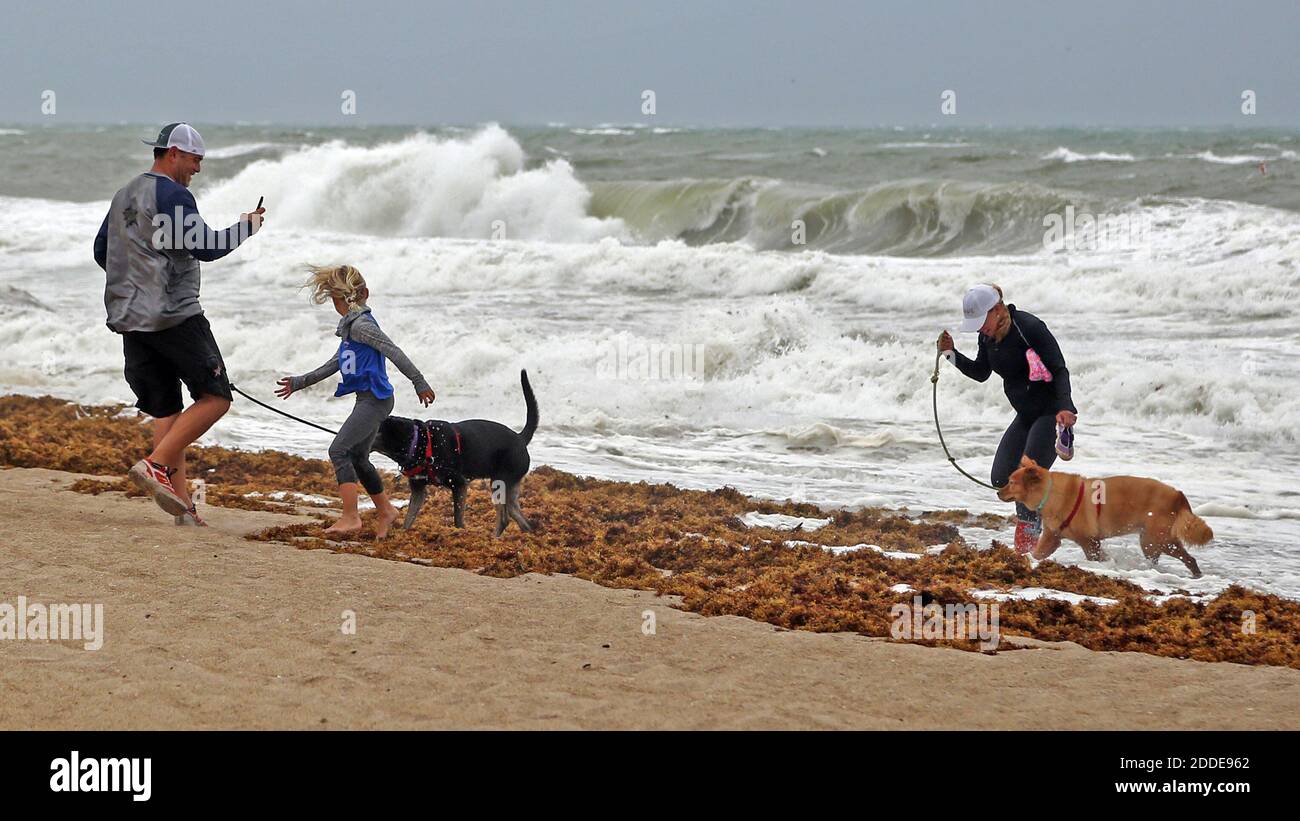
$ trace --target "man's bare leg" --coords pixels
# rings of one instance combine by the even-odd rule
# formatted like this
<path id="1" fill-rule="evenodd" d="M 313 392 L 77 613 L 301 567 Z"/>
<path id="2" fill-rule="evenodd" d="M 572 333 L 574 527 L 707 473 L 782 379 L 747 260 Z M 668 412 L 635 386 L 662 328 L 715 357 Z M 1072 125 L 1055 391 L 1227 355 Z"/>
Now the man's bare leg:
<path id="1" fill-rule="evenodd" d="M 183 451 L 177 464 L 167 466 L 176 468 L 171 480 L 176 493 L 188 506 L 192 505 L 187 482 L 185 457 Z M 156 453 L 167 434 L 181 414 L 178 413 L 168 417 L 155 419 L 153 425 L 153 445 Z"/>
<path id="2" fill-rule="evenodd" d="M 184 450 L 201 436 L 228 411 L 231 404 L 229 400 L 214 395 L 204 395 L 181 413 L 155 422 L 155 448 L 148 458 L 158 464 L 176 468 L 183 482 Z M 159 438 L 158 431 L 166 420 L 164 433 Z M 187 489 L 181 497 L 188 501 Z"/>

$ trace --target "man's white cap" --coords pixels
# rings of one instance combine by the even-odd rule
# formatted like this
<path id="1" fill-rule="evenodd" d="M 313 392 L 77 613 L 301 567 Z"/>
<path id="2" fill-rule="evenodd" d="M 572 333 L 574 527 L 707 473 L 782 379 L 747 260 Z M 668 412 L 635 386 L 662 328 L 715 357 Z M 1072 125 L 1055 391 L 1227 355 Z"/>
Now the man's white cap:
<path id="1" fill-rule="evenodd" d="M 964 318 L 959 329 L 964 332 L 971 332 L 978 331 L 983 325 L 987 317 L 988 312 L 1001 301 L 1001 297 L 995 288 L 985 284 L 972 286 L 965 294 L 963 301 L 963 308 Z"/>
<path id="2" fill-rule="evenodd" d="M 205 153 L 204 143 L 199 133 L 187 123 L 179 122 L 169 124 L 163 127 L 158 136 L 157 140 L 153 142 L 141 140 L 147 145 L 157 148 L 165 148 L 176 147 L 182 151 L 202 157 Z"/>

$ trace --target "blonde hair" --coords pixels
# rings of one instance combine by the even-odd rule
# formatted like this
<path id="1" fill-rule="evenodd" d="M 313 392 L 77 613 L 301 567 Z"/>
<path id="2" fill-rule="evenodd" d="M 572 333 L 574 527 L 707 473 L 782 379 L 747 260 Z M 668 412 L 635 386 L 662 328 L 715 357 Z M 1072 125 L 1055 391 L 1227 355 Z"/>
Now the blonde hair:
<path id="1" fill-rule="evenodd" d="M 363 292 L 367 290 L 367 285 L 361 274 L 355 267 L 346 264 L 332 267 L 312 265 L 306 267 L 312 273 L 302 288 L 312 288 L 311 300 L 318 305 L 337 297 L 342 298 L 351 310 L 366 308 Z"/>
<path id="2" fill-rule="evenodd" d="M 1004 296 L 1002 288 L 998 285 L 994 283 L 986 283 L 991 287 L 998 293 L 1000 301 L 1004 301 Z"/>

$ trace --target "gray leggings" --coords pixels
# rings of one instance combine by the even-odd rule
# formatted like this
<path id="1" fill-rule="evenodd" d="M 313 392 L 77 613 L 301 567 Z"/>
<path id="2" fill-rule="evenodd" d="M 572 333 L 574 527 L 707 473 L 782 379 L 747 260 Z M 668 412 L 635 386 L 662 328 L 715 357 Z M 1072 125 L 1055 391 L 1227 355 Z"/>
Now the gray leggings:
<path id="1" fill-rule="evenodd" d="M 329 449 L 329 456 L 339 484 L 360 482 L 369 495 L 373 496 L 384 491 L 382 479 L 369 460 L 372 444 L 381 423 L 393 410 L 395 398 L 379 399 L 367 391 L 358 391 L 355 395 L 355 402 L 353 410 L 338 432 Z"/>
<path id="2" fill-rule="evenodd" d="M 1044 468 L 1050 468 L 1057 458 L 1055 447 L 1055 413 L 1049 413 L 1032 419 L 1017 415 L 1003 435 L 995 456 L 991 472 L 991 483 L 998 488 L 1006 485 L 1011 475 L 1018 467 L 1022 456 L 1027 455 Z M 1037 521 L 1040 515 L 1033 509 L 1021 503 L 1016 503 L 1018 518 L 1024 521 Z"/>

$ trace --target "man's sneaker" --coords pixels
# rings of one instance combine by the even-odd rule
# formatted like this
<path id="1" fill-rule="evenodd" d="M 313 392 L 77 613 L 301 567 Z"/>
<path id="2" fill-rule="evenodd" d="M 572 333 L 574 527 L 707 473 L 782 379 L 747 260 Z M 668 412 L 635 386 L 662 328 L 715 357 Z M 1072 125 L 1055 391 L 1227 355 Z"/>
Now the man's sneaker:
<path id="1" fill-rule="evenodd" d="M 207 527 L 208 525 L 197 513 L 195 505 L 191 505 L 189 509 L 183 514 L 175 516 L 175 524 L 178 526 L 188 526 Z"/>
<path id="2" fill-rule="evenodd" d="M 1067 427 L 1057 424 L 1057 435 L 1055 445 L 1055 449 L 1058 455 L 1062 460 L 1067 461 L 1071 460 L 1074 454 L 1074 435 L 1072 427 Z"/>
<path id="3" fill-rule="evenodd" d="M 176 469 L 152 463 L 149 459 L 142 459 L 131 468 L 127 477 L 138 487 L 151 495 L 160 508 L 174 517 L 185 514 L 188 510 L 187 506 L 177 494 L 170 480 L 170 476 Z"/>
<path id="4" fill-rule="evenodd" d="M 1014 538 L 1014 549 L 1019 554 L 1030 554 L 1038 542 L 1041 532 L 1041 521 L 1018 520 Z"/>

